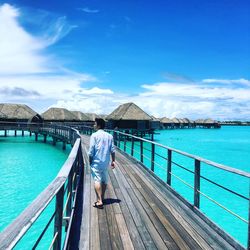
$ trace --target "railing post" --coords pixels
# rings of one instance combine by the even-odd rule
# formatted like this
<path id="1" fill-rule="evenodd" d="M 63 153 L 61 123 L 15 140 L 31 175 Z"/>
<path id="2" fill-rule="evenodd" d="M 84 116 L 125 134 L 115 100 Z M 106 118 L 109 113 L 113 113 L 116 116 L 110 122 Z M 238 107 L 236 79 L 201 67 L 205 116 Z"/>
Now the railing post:
<path id="1" fill-rule="evenodd" d="M 194 206 L 198 208 L 200 207 L 200 192 L 199 194 L 200 188 L 200 161 L 196 159 L 195 160 L 195 168 L 194 185 Z"/>
<path id="2" fill-rule="evenodd" d="M 168 150 L 168 156 L 167 161 L 168 159 L 167 168 L 167 183 L 170 187 L 171 185 L 171 179 L 172 163 L 172 152 L 169 148 Z"/>
<path id="3" fill-rule="evenodd" d="M 120 148 L 120 142 L 121 134 L 119 132 L 118 137 L 118 148 Z"/>
<path id="4" fill-rule="evenodd" d="M 140 160 L 143 164 L 143 140 L 140 140 Z"/>
<path id="5" fill-rule="evenodd" d="M 124 152 L 126 152 L 126 135 L 124 135 Z"/>
<path id="6" fill-rule="evenodd" d="M 69 136 L 69 140 L 72 146 L 72 143 L 73 133 L 71 129 L 70 131 L 69 134 L 70 132 Z"/>
<path id="7" fill-rule="evenodd" d="M 134 153 L 134 139 L 132 135 L 131 140 L 131 144 L 132 142 L 131 147 L 131 154 L 133 157 Z"/>
<path id="8" fill-rule="evenodd" d="M 117 134 L 115 130 L 113 133 L 113 135 L 114 145 L 117 146 L 118 145 L 117 142 Z"/>
<path id="9" fill-rule="evenodd" d="M 59 191 L 56 196 L 56 203 L 55 207 L 56 211 L 54 225 L 54 237 L 57 233 L 57 236 L 54 243 L 53 248 L 53 250 L 59 250 L 61 249 L 62 227 L 63 215 L 63 211 L 64 185 L 63 185 Z"/>
<path id="10" fill-rule="evenodd" d="M 73 172 L 72 170 L 68 178 L 68 182 L 67 193 L 69 197 L 68 203 L 67 204 L 66 213 L 66 217 L 70 217 L 72 204 L 72 184 Z"/>
<path id="11" fill-rule="evenodd" d="M 155 154 L 155 144 L 153 143 L 150 145 L 152 146 L 151 151 L 151 169 L 154 173 L 154 168 Z"/>

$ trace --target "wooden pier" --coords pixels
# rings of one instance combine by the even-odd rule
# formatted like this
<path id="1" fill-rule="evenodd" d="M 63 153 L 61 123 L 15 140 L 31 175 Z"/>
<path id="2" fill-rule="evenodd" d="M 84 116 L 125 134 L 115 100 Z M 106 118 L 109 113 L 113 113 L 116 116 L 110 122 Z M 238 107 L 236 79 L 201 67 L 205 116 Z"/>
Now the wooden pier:
<path id="1" fill-rule="evenodd" d="M 83 190 L 84 196 L 81 220 L 81 224 L 78 229 L 74 234 L 79 234 L 79 249 L 224 249 L 244 249 L 243 247 L 234 242 L 230 241 L 226 235 L 220 235 L 196 213 L 193 211 L 180 200 L 165 186 L 161 182 L 142 167 L 138 162 L 119 151 L 116 154 L 116 168 L 108 171 L 110 180 L 106 195 L 104 209 L 97 209 L 92 206 L 96 198 L 93 186 L 94 184 L 90 174 L 88 162 L 85 167 L 84 185 Z M 86 158 L 86 147 L 88 147 L 89 140 L 89 136 L 82 136 L 84 154 Z M 75 242 L 72 242 L 73 249 L 77 247 Z"/>
<path id="2" fill-rule="evenodd" d="M 25 234 L 55 196 L 56 198 L 56 206 L 54 212 L 45 228 L 41 230 L 41 234 L 38 239 L 34 239 L 34 247 L 38 246 L 41 239 L 46 231 L 49 224 L 54 220 L 54 232 L 52 236 L 51 249 L 102 249 L 191 249 L 221 249 L 226 250 L 235 249 L 239 250 L 246 249 L 239 243 L 210 220 L 199 210 L 200 184 L 200 168 L 202 162 L 243 177 L 250 179 L 250 174 L 245 172 L 220 165 L 144 139 L 133 137 L 128 140 L 131 144 L 131 154 L 124 153 L 121 149 L 126 149 L 126 136 L 116 136 L 116 168 L 109 171 L 109 182 L 104 203 L 104 209 L 97 209 L 92 206 L 96 199 L 93 180 L 91 176 L 87 152 L 89 144 L 89 135 L 79 135 L 78 131 L 69 127 L 57 126 L 42 126 L 36 131 L 40 134 L 53 137 L 68 143 L 74 144 L 71 154 L 56 178 L 48 186 L 24 211 L 21 215 L 0 234 L 0 250 L 7 249 L 12 249 Z M 190 204 L 171 188 L 171 177 L 172 151 L 194 159 L 194 204 Z M 168 174 L 167 184 L 154 174 L 154 169 L 157 163 L 154 161 L 156 153 L 155 148 L 160 146 L 167 150 L 166 169 Z M 146 143 L 151 144 L 151 168 L 146 168 L 143 164 L 143 150 Z M 135 152 L 135 144 L 139 139 L 141 162 L 132 157 Z M 65 240 L 61 238 L 63 229 L 67 230 Z M 249 197 L 241 197 L 249 202 Z M 120 132 L 110 131 L 114 133 L 125 134 Z M 248 231 L 248 246 L 249 242 L 249 229 Z M 249 221 L 244 221 L 249 225 Z"/>

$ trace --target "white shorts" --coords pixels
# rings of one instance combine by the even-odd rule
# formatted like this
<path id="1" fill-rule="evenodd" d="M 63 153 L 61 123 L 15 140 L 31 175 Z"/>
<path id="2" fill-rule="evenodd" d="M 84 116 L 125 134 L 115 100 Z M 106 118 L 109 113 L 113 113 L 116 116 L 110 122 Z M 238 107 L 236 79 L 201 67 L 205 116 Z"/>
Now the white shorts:
<path id="1" fill-rule="evenodd" d="M 94 181 L 106 184 L 108 183 L 108 168 L 102 168 L 98 169 L 100 168 L 91 167 L 91 173 L 94 180 Z"/>

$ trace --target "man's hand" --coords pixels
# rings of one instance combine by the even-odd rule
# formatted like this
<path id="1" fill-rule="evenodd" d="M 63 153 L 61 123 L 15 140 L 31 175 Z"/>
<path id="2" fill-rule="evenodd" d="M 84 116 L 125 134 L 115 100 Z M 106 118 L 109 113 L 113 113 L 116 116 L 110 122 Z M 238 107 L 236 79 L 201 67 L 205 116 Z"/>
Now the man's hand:
<path id="1" fill-rule="evenodd" d="M 114 169 L 115 167 L 115 161 L 112 161 L 111 164 L 111 169 Z"/>

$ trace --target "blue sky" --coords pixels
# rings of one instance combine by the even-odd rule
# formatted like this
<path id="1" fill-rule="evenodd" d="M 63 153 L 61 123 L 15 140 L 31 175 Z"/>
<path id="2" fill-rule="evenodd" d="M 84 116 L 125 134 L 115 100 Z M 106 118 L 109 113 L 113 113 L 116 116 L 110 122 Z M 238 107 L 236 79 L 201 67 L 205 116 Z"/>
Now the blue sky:
<path id="1" fill-rule="evenodd" d="M 0 1 L 0 102 L 25 103 L 38 112 L 42 112 L 51 107 L 63 107 L 72 110 L 109 114 L 119 105 L 126 102 L 134 102 L 150 114 L 160 117 L 174 117 L 195 119 L 208 117 L 221 120 L 230 119 L 250 120 L 250 53 L 249 49 L 250 11 L 250 0 L 211 0 L 207 1 L 193 0 L 163 0 L 153 1 L 149 0 L 103 1 L 99 0 L 73 1 L 31 1 L 26 0 Z"/>

